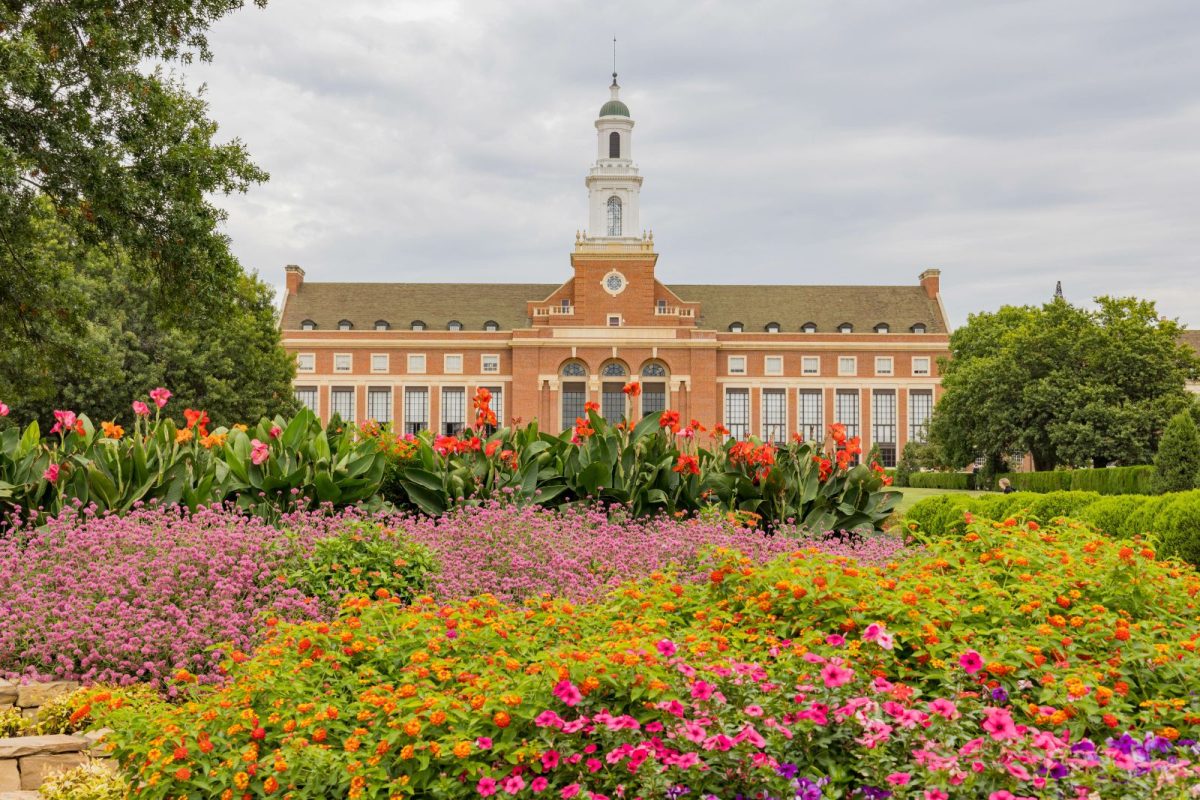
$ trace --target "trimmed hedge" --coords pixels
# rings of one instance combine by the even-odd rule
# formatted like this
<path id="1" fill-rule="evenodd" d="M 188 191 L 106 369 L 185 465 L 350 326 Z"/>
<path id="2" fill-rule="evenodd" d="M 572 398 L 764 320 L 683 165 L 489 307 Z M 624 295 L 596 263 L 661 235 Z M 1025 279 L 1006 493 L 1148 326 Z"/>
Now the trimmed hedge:
<path id="1" fill-rule="evenodd" d="M 974 474 L 958 472 L 913 472 L 908 475 L 908 486 L 915 488 L 926 488 L 960 490 L 970 490 L 975 488 Z"/>
<path id="2" fill-rule="evenodd" d="M 1007 478 L 1016 490 L 1046 493 L 1058 491 L 1090 491 L 1104 495 L 1153 494 L 1151 486 L 1154 473 L 1154 466 L 1140 466 L 1118 467 L 1096 469 L 1084 469 L 1002 474 L 996 478 Z"/>
<path id="3" fill-rule="evenodd" d="M 1097 492 L 1059 491 L 1046 493 L 1026 492 L 972 496 L 957 494 L 940 495 L 919 501 L 909 511 L 904 520 L 905 527 L 932 539 L 960 535 L 965 527 L 964 511 L 988 519 L 1003 520 L 1009 517 L 1030 518 L 1046 523 L 1056 518 L 1065 517 L 1078 519 L 1115 538 L 1126 538 L 1147 534 L 1157 536 L 1163 556 L 1176 556 L 1200 567 L 1200 490 L 1161 495 L 1133 495 L 1103 496 Z"/>

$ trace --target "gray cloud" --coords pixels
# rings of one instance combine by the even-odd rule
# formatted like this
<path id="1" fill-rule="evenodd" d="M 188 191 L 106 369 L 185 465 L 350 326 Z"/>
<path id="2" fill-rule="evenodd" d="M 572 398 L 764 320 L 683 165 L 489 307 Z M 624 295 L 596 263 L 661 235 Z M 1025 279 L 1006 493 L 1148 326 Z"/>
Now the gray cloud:
<path id="1" fill-rule="evenodd" d="M 1191 0 L 1057 0 L 1053 2 L 677 2 L 277 0 L 265 11 L 245 10 L 222 21 L 212 35 L 216 62 L 187 68 L 188 82 L 204 84 L 223 135 L 240 137 L 273 180 L 224 202 L 235 251 L 246 265 L 279 284 L 284 263 L 300 263 L 313 280 L 555 281 L 566 277 L 574 234 L 587 220 L 583 177 L 594 154 L 594 114 L 607 96 L 611 36 L 619 37 L 621 83 L 636 122 L 634 153 L 644 175 L 642 222 L 655 230 L 664 280 L 703 282 L 912 283 L 924 267 L 941 267 L 946 301 L 954 321 L 1001 304 L 1042 302 L 1059 278 L 1075 301 L 1106 293 L 1154 297 L 1163 312 L 1200 326 L 1200 7 Z"/>

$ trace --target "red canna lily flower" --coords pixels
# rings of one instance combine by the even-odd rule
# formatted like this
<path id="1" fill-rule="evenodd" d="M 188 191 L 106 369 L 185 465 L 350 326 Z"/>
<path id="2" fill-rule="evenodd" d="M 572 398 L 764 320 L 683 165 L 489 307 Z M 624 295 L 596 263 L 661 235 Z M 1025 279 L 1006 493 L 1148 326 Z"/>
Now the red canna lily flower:
<path id="1" fill-rule="evenodd" d="M 624 385 L 622 390 L 628 397 L 635 398 L 641 395 L 641 384 L 635 381 Z"/>
<path id="2" fill-rule="evenodd" d="M 675 472 L 684 474 L 699 475 L 700 471 L 698 459 L 694 456 L 684 454 L 679 456 L 673 470 Z"/>

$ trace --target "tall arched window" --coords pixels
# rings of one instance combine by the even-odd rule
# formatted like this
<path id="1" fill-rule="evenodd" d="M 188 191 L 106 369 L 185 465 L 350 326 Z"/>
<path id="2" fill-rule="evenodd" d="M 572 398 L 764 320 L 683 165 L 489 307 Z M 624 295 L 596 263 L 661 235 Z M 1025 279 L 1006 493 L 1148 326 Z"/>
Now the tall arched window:
<path id="1" fill-rule="evenodd" d="M 622 236 L 622 204 L 620 198 L 612 195 L 607 202 L 607 236 Z"/>
<path id="2" fill-rule="evenodd" d="M 616 159 L 620 158 L 620 135 L 617 131 L 610 132 L 609 141 L 609 158 Z"/>

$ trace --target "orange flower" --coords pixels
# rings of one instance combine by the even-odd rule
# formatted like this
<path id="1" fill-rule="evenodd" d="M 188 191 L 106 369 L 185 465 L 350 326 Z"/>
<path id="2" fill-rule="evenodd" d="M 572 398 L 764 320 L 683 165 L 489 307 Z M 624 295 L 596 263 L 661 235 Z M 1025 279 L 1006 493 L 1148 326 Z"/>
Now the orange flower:
<path id="1" fill-rule="evenodd" d="M 684 474 L 699 475 L 700 470 L 697 458 L 693 456 L 684 454 L 679 456 L 677 462 L 673 468 L 673 471 Z"/>
<path id="2" fill-rule="evenodd" d="M 673 433 L 678 433 L 680 426 L 680 416 L 678 411 L 670 410 L 665 410 L 660 417 L 659 422 L 660 428 L 670 428 Z"/>
<path id="3" fill-rule="evenodd" d="M 193 432 L 189 429 L 181 429 L 176 432 L 175 441 L 177 443 L 185 443 L 192 440 L 193 436 Z"/>
<path id="4" fill-rule="evenodd" d="M 191 772 L 187 767 L 180 767 L 174 774 L 175 780 L 184 781 L 190 780 Z"/>
<path id="5" fill-rule="evenodd" d="M 622 390 L 628 397 L 635 398 L 641 395 L 641 384 L 635 381 L 624 385 Z"/>
<path id="6" fill-rule="evenodd" d="M 493 722 L 497 727 L 506 728 L 511 724 L 511 717 L 507 712 L 499 711 L 493 715 Z"/>
<path id="7" fill-rule="evenodd" d="M 454 746 L 452 751 L 455 757 L 462 759 L 466 758 L 470 755 L 471 749 L 471 744 L 467 741 L 460 741 Z"/>
<path id="8" fill-rule="evenodd" d="M 844 424 L 840 423 L 836 423 L 830 426 L 829 432 L 835 443 L 840 446 L 846 442 L 846 432 Z"/>
<path id="9" fill-rule="evenodd" d="M 124 431 L 122 427 L 113 421 L 102 422 L 101 427 L 106 438 L 115 439 L 113 440 L 120 439 L 123 435 Z"/>
<path id="10" fill-rule="evenodd" d="M 600 410 L 600 406 L 598 403 L 591 401 L 586 401 L 584 407 L 585 412 L 598 411 Z"/>
<path id="11" fill-rule="evenodd" d="M 278 790 L 279 786 L 279 783 L 274 776 L 270 776 L 264 781 L 263 788 L 267 794 L 271 794 Z"/>

